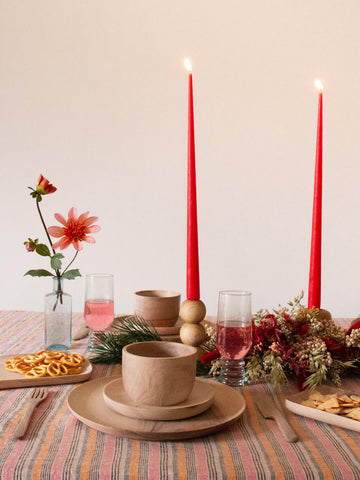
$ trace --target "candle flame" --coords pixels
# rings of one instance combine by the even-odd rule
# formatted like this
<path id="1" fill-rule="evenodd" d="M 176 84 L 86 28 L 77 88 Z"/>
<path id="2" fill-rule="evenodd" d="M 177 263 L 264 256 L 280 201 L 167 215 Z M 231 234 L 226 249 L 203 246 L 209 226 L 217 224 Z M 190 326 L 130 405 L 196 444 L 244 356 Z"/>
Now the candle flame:
<path id="1" fill-rule="evenodd" d="M 189 60 L 189 59 L 186 58 L 184 61 L 185 66 L 188 72 L 188 73 L 192 73 L 192 69 L 191 64 Z"/>
<path id="2" fill-rule="evenodd" d="M 317 88 L 318 88 L 320 92 L 323 92 L 323 86 L 320 80 L 318 78 L 316 81 L 315 79 L 315 84 Z"/>

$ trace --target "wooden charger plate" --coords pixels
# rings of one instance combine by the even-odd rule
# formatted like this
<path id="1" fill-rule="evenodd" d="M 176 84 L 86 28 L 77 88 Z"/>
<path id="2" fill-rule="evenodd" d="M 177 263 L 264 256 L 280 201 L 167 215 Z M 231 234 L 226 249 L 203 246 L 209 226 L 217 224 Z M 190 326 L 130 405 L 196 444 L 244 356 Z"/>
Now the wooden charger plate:
<path id="1" fill-rule="evenodd" d="M 201 414 L 187 419 L 168 421 L 158 421 L 130 418 L 115 412 L 106 405 L 103 396 L 104 386 L 121 376 L 115 377 L 103 377 L 78 386 L 72 390 L 67 400 L 70 411 L 83 423 L 99 431 L 140 440 L 175 440 L 192 438 L 207 435 L 229 426 L 240 418 L 246 407 L 245 400 L 239 392 L 232 388 L 212 380 L 202 380 L 210 383 L 215 393 L 212 405 L 208 410 Z"/>
<path id="2" fill-rule="evenodd" d="M 105 403 L 114 411 L 122 415 L 139 419 L 163 421 L 185 419 L 200 414 L 209 408 L 213 402 L 214 394 L 214 390 L 211 384 L 203 379 L 197 378 L 192 392 L 186 401 L 170 406 L 149 406 L 136 404 L 129 396 L 125 390 L 122 377 L 107 383 L 103 390 L 103 395 Z"/>
<path id="3" fill-rule="evenodd" d="M 285 404 L 288 410 L 296 414 L 300 415 L 327 423 L 336 426 L 360 432 L 360 421 L 319 410 L 315 408 L 310 407 L 300 404 L 309 397 L 309 392 L 301 392 L 296 394 L 291 395 L 285 399 Z M 350 395 L 355 393 L 343 390 L 338 388 L 325 385 L 321 385 L 316 388 L 316 390 L 325 395 L 330 394 L 335 394 L 339 395 L 344 394 Z"/>
<path id="4" fill-rule="evenodd" d="M 5 369 L 4 362 L 17 355 L 6 355 L 4 356 L 0 356 L 0 389 L 4 389 L 26 387 L 66 384 L 82 382 L 86 380 L 90 377 L 92 370 L 92 366 L 89 360 L 85 359 L 82 365 L 82 372 L 78 374 L 66 375 L 55 377 L 48 376 L 42 377 L 28 378 L 23 374 L 16 372 L 12 372 Z M 68 353 L 76 353 L 74 352 L 68 351 Z M 25 353 L 20 355 L 26 355 Z"/>

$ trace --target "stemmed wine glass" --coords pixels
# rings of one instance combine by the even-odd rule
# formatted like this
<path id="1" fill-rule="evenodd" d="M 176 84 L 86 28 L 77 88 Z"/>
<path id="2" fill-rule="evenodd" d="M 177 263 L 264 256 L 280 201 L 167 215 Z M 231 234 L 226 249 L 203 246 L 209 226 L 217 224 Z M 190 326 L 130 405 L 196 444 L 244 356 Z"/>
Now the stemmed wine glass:
<path id="1" fill-rule="evenodd" d="M 251 302 L 251 293 L 247 291 L 228 290 L 230 291 L 219 291 L 216 344 L 221 356 L 221 365 L 219 381 L 231 386 L 239 386 L 244 385 L 247 381 L 244 358 L 250 349 L 252 344 L 252 325 Z"/>
<path id="2" fill-rule="evenodd" d="M 111 325 L 114 319 L 114 304 L 113 281 L 113 274 L 105 274 L 97 273 L 95 274 L 87 274 L 86 277 L 85 300 L 84 315 L 84 320 L 90 329 L 89 340 L 89 350 L 94 346 L 94 332 L 104 331 L 106 329 Z"/>

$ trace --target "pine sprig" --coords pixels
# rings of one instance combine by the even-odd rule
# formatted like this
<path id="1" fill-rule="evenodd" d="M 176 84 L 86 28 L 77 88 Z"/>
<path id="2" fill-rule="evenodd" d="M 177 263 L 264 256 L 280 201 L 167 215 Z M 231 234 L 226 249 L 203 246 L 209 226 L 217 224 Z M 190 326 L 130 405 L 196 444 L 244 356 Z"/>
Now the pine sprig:
<path id="1" fill-rule="evenodd" d="M 126 317 L 116 317 L 111 331 L 94 333 L 94 344 L 91 350 L 94 355 L 90 361 L 95 364 L 122 364 L 122 349 L 128 344 L 149 341 L 163 341 L 157 332 L 155 328 L 145 323 L 141 317 L 135 316 L 130 316 Z M 210 367 L 197 360 L 196 376 L 208 376 Z"/>
<path id="2" fill-rule="evenodd" d="M 155 328 L 147 324 L 141 317 L 133 315 L 135 316 L 119 317 L 115 317 L 115 323 L 113 329 L 114 333 L 118 334 L 127 335 L 131 335 L 134 339 L 133 343 L 137 342 L 146 341 L 150 341 L 154 340 L 161 341 L 161 338 L 157 332 Z"/>
<path id="3" fill-rule="evenodd" d="M 122 348 L 132 343 L 136 343 L 146 341 L 160 341 L 162 340 L 154 328 L 145 323 L 142 318 L 135 316 L 128 317 L 119 317 L 115 318 L 115 323 L 111 331 L 99 332 L 94 334 L 94 345 L 91 350 L 95 356 L 91 358 L 92 363 L 117 364 L 122 362 Z"/>

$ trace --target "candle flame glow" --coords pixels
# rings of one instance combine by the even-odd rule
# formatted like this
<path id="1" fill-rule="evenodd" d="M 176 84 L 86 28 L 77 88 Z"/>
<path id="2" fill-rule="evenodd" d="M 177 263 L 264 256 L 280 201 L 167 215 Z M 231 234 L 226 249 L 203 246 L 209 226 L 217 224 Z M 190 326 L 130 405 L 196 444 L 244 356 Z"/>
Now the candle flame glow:
<path id="1" fill-rule="evenodd" d="M 319 90 L 321 93 L 323 90 L 323 86 L 320 80 L 318 78 L 316 81 L 315 79 L 315 84 L 316 86 Z"/>
<path id="2" fill-rule="evenodd" d="M 185 66 L 188 72 L 188 73 L 192 73 L 192 69 L 191 64 L 189 60 L 189 59 L 186 58 L 184 61 Z"/>

